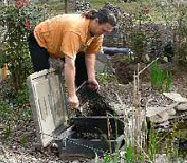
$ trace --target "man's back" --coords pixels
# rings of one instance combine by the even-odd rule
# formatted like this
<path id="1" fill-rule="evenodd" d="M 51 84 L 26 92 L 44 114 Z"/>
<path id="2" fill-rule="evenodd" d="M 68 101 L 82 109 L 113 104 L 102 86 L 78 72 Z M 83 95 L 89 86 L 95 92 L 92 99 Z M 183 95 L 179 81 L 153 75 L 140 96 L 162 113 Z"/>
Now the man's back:
<path id="1" fill-rule="evenodd" d="M 58 15 L 51 19 L 45 21 L 36 26 L 34 33 L 36 39 L 38 43 L 41 47 L 46 47 L 44 48 L 48 49 L 49 53 L 58 55 L 62 55 L 60 49 L 64 40 L 65 35 L 67 32 L 71 32 L 77 35 L 78 35 L 79 41 L 83 43 L 85 42 L 87 37 L 89 25 L 90 20 L 83 18 L 84 17 L 80 14 L 64 14 L 62 15 Z"/>

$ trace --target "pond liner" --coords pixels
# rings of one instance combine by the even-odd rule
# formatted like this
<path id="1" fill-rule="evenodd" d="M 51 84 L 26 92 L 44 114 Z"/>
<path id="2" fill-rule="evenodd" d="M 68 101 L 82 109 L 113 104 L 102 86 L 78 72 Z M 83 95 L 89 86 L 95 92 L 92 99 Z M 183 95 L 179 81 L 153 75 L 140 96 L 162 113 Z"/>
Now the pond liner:
<path id="1" fill-rule="evenodd" d="M 55 144 L 56 142 L 58 146 L 58 152 L 59 158 L 64 159 L 73 158 L 71 157 L 78 158 L 94 158 L 97 153 L 98 156 L 102 156 L 106 153 L 109 152 L 113 153 L 121 147 L 123 146 L 124 142 L 124 123 L 119 119 L 111 117 L 110 118 L 101 116 L 103 117 L 99 118 L 94 117 L 79 117 L 77 118 L 75 117 L 71 119 L 73 124 L 72 130 L 72 134 L 65 138 L 66 139 L 61 139 L 55 140 Z M 107 132 L 110 131 L 110 133 Z"/>

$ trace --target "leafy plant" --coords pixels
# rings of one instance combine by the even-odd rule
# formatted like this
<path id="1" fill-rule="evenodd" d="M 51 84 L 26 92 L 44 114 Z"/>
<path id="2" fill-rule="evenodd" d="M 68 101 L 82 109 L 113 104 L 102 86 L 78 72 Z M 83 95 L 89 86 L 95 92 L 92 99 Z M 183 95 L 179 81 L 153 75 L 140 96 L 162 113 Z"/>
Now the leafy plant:
<path id="1" fill-rule="evenodd" d="M 112 155 L 107 153 L 104 157 L 103 162 L 104 163 L 115 163 L 119 162 L 120 158 L 120 153 L 118 153 L 120 152 L 116 153 Z"/>
<path id="2" fill-rule="evenodd" d="M 171 88 L 172 82 L 171 78 L 172 74 L 171 71 L 167 71 L 166 80 L 166 92 L 169 92 L 170 86 Z"/>
<path id="3" fill-rule="evenodd" d="M 114 80 L 114 76 L 113 76 L 107 72 L 102 72 L 104 73 L 97 73 L 97 77 L 96 75 L 98 81 L 100 82 L 98 83 L 101 83 L 105 85 L 106 84 L 107 84 L 113 80 Z"/>
<path id="4" fill-rule="evenodd" d="M 166 74 L 166 76 L 164 72 L 161 68 L 160 68 L 157 62 L 154 62 L 150 67 L 151 72 L 150 77 L 151 83 L 153 88 L 164 91 L 169 92 L 169 90 L 172 84 L 172 78 L 171 80 L 172 75 L 171 71 L 167 71 Z M 164 88 L 164 84 L 165 82 L 165 86 Z"/>
<path id="5" fill-rule="evenodd" d="M 0 118 L 1 122 L 5 124 L 6 130 L 6 138 L 9 138 L 11 134 L 11 121 L 14 117 L 13 112 L 13 108 L 6 102 L 1 102 L 0 105 Z"/>
<path id="6" fill-rule="evenodd" d="M 19 106 L 19 107 L 23 105 L 24 104 L 30 103 L 29 102 L 29 94 L 28 87 L 25 83 L 24 85 L 22 85 L 18 92 L 17 96 L 15 97 L 13 102 L 15 106 Z"/>
<path id="7" fill-rule="evenodd" d="M 133 32 L 130 37 L 131 39 L 131 45 L 135 56 L 138 60 L 138 62 L 141 62 L 143 55 L 145 52 L 145 47 L 147 43 L 146 35 L 142 32 L 141 31 L 139 32 Z"/>
<path id="8" fill-rule="evenodd" d="M 26 121 L 24 120 L 31 120 L 32 118 L 32 114 L 29 102 L 28 101 L 28 87 L 26 86 L 21 86 L 23 87 L 19 90 L 18 95 L 12 94 L 10 97 L 11 92 L 10 91 L 12 90 L 10 86 L 8 85 L 7 81 L 3 81 L 5 82 L 3 85 L 5 90 L 2 90 L 1 88 L 0 95 L 0 120 L 3 125 L 4 123 L 4 125 L 6 129 L 6 138 L 8 138 L 11 136 L 12 124 L 13 123 L 20 120 Z"/>
<path id="9" fill-rule="evenodd" d="M 157 137 L 155 133 L 154 132 L 153 130 L 150 137 L 150 141 L 149 144 L 150 142 L 149 152 L 150 158 L 153 159 L 153 157 L 156 153 L 157 145 Z"/>
<path id="10" fill-rule="evenodd" d="M 152 86 L 160 90 L 164 89 L 163 88 L 164 78 L 164 72 L 159 66 L 157 62 L 155 62 L 150 66 L 151 72 L 150 77 Z"/>
<path id="11" fill-rule="evenodd" d="M 125 158 L 127 162 L 128 163 L 132 162 L 133 160 L 133 149 L 132 144 L 128 144 L 127 146 L 126 144 L 126 151 Z"/>
<path id="12" fill-rule="evenodd" d="M 12 106 L 7 103 L 8 102 L 3 102 L 1 103 L 0 104 L 0 118 L 3 122 L 3 120 L 8 121 L 12 119 L 13 119 L 14 115 L 13 117 L 13 108 L 11 107 Z"/>
<path id="13" fill-rule="evenodd" d="M 171 0 L 166 0 L 165 2 L 161 3 L 160 4 L 162 16 L 164 19 L 166 26 L 173 30 L 173 33 L 175 37 L 174 41 L 175 57 L 177 63 L 179 63 L 179 65 L 183 65 L 186 66 L 187 64 L 187 52 L 186 48 L 187 30 L 187 5 L 184 3 L 177 2 L 175 3 L 171 3 Z"/>
<path id="14" fill-rule="evenodd" d="M 178 48 L 178 57 L 179 65 L 183 65 L 183 66 L 187 67 L 187 47 L 186 49 L 187 45 L 187 42 L 183 42 L 183 44 L 182 42 Z"/>
<path id="15" fill-rule="evenodd" d="M 27 137 L 26 136 L 22 136 L 20 142 L 21 140 L 22 147 L 25 147 L 27 142 Z"/>
<path id="16" fill-rule="evenodd" d="M 33 29 L 36 24 L 44 18 L 46 19 L 46 16 L 44 15 L 46 11 L 42 11 L 42 8 L 39 8 L 33 5 L 27 1 L 21 0 L 17 0 L 16 2 L 15 0 L 15 5 L 11 5 L 5 8 L 3 8 L 3 12 L 0 17 L 0 25 L 4 28 L 6 32 L 6 36 L 5 40 L 3 44 L 4 48 L 3 49 L 2 57 L 1 61 L 7 63 L 8 63 L 8 67 L 11 73 L 10 78 L 15 91 L 18 93 L 18 91 L 21 87 L 22 84 L 26 81 L 27 77 L 32 71 L 32 70 L 29 53 L 27 39 L 29 34 Z"/>
<path id="17" fill-rule="evenodd" d="M 111 158 L 109 154 L 106 154 L 104 157 L 104 163 L 108 163 L 111 162 Z"/>

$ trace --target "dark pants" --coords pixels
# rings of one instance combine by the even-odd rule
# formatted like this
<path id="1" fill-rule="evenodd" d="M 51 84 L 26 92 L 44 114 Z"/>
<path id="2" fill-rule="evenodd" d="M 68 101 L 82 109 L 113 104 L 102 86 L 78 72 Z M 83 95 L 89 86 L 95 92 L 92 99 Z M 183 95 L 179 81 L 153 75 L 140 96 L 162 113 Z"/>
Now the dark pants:
<path id="1" fill-rule="evenodd" d="M 35 38 L 33 32 L 29 35 L 28 43 L 29 41 L 29 48 L 32 62 L 34 71 L 36 72 L 42 70 L 51 68 L 50 67 L 49 58 L 50 56 L 46 48 L 43 48 L 39 46 Z M 85 53 L 83 52 L 78 52 L 76 58 L 75 62 L 76 72 L 75 79 L 75 83 L 77 87 L 81 85 L 82 83 L 88 79 L 87 75 L 87 71 L 85 61 Z M 64 61 L 66 60 L 64 59 L 63 59 Z"/>

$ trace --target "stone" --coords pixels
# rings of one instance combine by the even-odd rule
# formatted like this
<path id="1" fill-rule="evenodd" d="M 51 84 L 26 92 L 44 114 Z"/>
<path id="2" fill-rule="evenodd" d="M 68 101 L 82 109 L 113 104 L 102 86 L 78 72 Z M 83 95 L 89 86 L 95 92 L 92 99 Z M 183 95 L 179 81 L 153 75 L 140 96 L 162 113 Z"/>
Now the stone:
<path id="1" fill-rule="evenodd" d="M 79 163 L 79 161 L 77 160 L 75 160 L 71 163 Z"/>
<path id="2" fill-rule="evenodd" d="M 151 121 L 155 123 L 160 123 L 170 119 L 172 119 L 172 117 L 176 115 L 177 111 L 176 113 L 176 109 L 175 109 L 178 104 L 179 103 L 173 103 L 169 105 L 164 107 L 154 106 L 156 107 L 148 107 L 146 113 L 146 118 L 147 116 L 150 120 Z"/>
<path id="3" fill-rule="evenodd" d="M 174 108 L 179 104 L 177 103 L 173 103 L 167 106 L 162 107 L 156 106 L 148 107 L 146 112 L 146 116 L 149 117 L 159 114 L 163 114 L 161 113 L 166 112 L 170 115 L 172 115 L 177 112 L 173 111 L 176 110 Z"/>
<path id="4" fill-rule="evenodd" d="M 150 121 L 156 123 L 161 123 L 166 121 L 170 118 L 169 117 L 168 113 L 164 112 L 162 114 L 158 114 L 150 117 Z"/>
<path id="5" fill-rule="evenodd" d="M 164 122 L 159 124 L 159 126 L 164 127 L 169 125 L 169 121 L 164 121 Z"/>
<path id="6" fill-rule="evenodd" d="M 177 106 L 177 110 L 179 110 L 183 111 L 187 110 L 187 103 L 182 103 Z"/>
<path id="7" fill-rule="evenodd" d="M 187 99 L 181 96 L 180 94 L 176 93 L 163 93 L 163 95 L 172 100 L 178 102 L 187 102 Z"/>
<path id="8" fill-rule="evenodd" d="M 176 109 L 169 109 L 165 111 L 167 112 L 169 116 L 173 116 L 176 115 Z"/>

